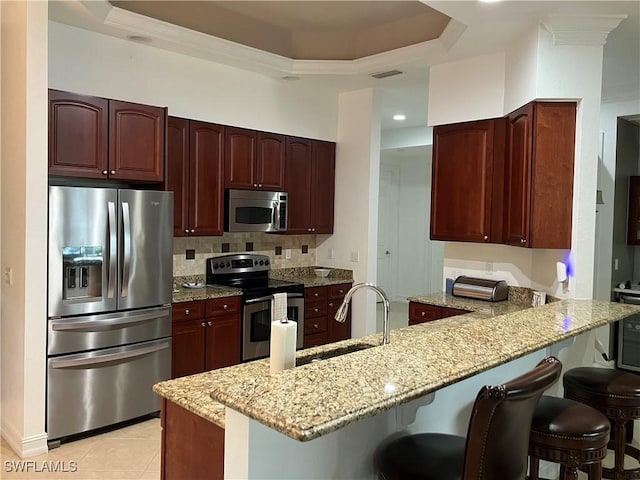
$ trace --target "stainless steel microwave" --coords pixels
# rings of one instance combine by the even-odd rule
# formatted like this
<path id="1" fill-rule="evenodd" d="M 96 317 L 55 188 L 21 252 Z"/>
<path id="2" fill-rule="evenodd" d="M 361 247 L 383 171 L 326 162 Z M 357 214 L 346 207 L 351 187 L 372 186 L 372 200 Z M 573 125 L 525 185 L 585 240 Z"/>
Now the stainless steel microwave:
<path id="1" fill-rule="evenodd" d="M 225 231 L 230 232 L 284 232 L 287 228 L 287 192 L 227 189 L 225 193 Z"/>

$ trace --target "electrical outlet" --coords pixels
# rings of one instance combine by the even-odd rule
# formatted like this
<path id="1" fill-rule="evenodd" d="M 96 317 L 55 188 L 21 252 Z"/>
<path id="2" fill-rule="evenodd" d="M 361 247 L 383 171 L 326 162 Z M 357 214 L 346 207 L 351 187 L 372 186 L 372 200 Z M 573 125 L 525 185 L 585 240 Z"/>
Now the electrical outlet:
<path id="1" fill-rule="evenodd" d="M 485 269 L 488 275 L 489 274 L 493 274 L 494 272 L 494 266 L 493 262 L 486 262 Z"/>
<path id="2" fill-rule="evenodd" d="M 285 257 L 286 259 L 290 259 L 292 258 L 291 249 L 286 249 L 285 252 Z"/>
<path id="3" fill-rule="evenodd" d="M 357 251 L 351 251 L 350 256 L 351 263 L 352 262 L 359 262 L 359 252 Z"/>
<path id="4" fill-rule="evenodd" d="M 328 254 L 327 258 L 329 259 L 333 259 L 334 257 L 334 250 L 333 248 L 329 248 L 328 250 Z"/>

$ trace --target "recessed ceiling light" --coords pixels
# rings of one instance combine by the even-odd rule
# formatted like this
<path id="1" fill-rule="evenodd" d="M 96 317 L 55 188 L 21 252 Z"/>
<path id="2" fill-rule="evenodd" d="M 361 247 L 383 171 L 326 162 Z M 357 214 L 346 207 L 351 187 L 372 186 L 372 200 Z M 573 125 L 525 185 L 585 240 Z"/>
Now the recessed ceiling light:
<path id="1" fill-rule="evenodd" d="M 392 119 L 398 121 L 402 121 L 406 119 L 406 116 L 402 114 L 397 114 L 392 117 Z"/>

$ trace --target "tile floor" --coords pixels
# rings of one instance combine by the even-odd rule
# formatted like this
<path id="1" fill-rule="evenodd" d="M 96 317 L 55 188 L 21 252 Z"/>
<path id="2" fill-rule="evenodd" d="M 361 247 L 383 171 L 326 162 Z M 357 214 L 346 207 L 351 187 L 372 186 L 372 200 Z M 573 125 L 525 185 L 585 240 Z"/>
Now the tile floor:
<path id="1" fill-rule="evenodd" d="M 14 479 L 45 480 L 88 480 L 109 479 L 113 480 L 160 479 L 160 419 L 151 419 L 143 422 L 84 439 L 67 443 L 42 455 L 26 459 L 31 463 L 23 464 L 25 469 L 31 464 L 31 471 L 14 471 L 21 465 L 16 463 L 19 459 L 3 439 L 1 446 L 1 454 L 2 466 L 0 472 L 0 478 L 10 480 Z M 56 468 L 68 471 L 46 472 L 46 468 Z M 77 467 L 73 473 L 73 466 L 72 461 Z"/>

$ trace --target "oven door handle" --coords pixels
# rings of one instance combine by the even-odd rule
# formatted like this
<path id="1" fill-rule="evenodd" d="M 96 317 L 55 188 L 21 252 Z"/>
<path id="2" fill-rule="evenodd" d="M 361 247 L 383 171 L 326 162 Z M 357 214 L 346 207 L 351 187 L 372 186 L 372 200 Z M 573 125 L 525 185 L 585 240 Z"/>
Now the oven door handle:
<path id="1" fill-rule="evenodd" d="M 273 299 L 274 298 L 270 295 L 266 295 L 268 296 L 259 297 L 254 299 L 250 299 L 245 301 L 245 304 L 251 304 L 260 302 L 269 301 Z"/>

